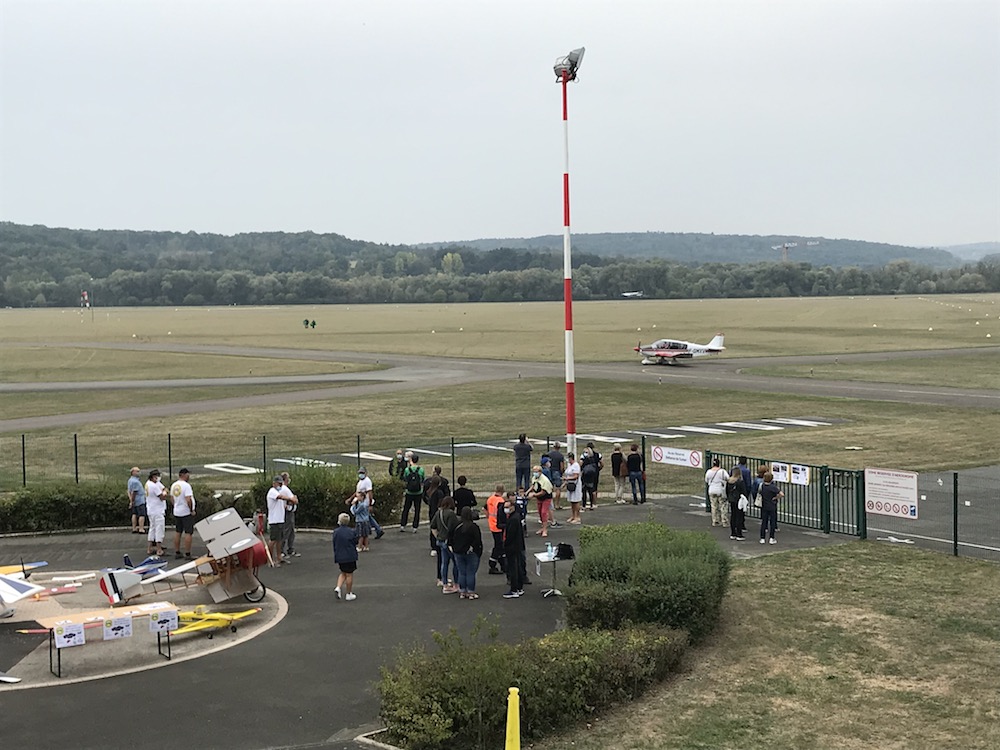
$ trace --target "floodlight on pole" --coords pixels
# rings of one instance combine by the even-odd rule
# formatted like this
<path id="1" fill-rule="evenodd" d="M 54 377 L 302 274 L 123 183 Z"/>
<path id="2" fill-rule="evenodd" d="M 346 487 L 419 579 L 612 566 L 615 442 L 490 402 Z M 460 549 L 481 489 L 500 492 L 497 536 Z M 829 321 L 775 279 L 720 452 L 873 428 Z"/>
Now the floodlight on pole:
<path id="1" fill-rule="evenodd" d="M 572 268 L 570 222 L 568 113 L 567 84 L 577 78 L 577 72 L 583 58 L 585 47 L 572 50 L 568 55 L 557 59 L 553 69 L 558 82 L 562 84 L 562 112 L 564 139 L 563 206 L 564 222 L 564 293 L 565 349 L 566 411 L 567 451 L 576 454 L 575 395 L 575 382 L 572 307 Z"/>

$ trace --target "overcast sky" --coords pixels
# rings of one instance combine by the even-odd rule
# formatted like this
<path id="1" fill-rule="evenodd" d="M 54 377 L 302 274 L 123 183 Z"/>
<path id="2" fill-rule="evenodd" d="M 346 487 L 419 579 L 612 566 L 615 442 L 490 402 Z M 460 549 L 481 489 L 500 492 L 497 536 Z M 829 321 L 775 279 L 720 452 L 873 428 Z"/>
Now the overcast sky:
<path id="1" fill-rule="evenodd" d="M 658 231 L 827 236 L 916 245 L 947 245 L 1000 239 L 1000 4 L 994 0 L 648 0 L 496 0 L 0 0 L 0 219 L 53 226 L 219 232 L 312 230 L 379 242 L 399 243 L 561 234 L 563 151 L 560 89 L 551 70 L 555 58 L 578 46 L 587 47 L 578 82 L 569 86 L 569 141 L 573 232 Z"/>

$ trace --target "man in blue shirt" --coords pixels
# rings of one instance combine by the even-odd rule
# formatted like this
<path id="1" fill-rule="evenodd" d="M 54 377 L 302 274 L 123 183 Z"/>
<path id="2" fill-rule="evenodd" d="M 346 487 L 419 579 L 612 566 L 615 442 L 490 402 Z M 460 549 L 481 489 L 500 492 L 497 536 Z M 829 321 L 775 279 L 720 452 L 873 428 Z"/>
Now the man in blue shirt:
<path id="1" fill-rule="evenodd" d="M 130 477 L 127 484 L 127 491 L 131 516 L 132 533 L 145 534 L 146 518 L 146 496 L 144 484 L 139 478 L 141 471 L 139 467 L 135 466 L 131 468 Z"/>

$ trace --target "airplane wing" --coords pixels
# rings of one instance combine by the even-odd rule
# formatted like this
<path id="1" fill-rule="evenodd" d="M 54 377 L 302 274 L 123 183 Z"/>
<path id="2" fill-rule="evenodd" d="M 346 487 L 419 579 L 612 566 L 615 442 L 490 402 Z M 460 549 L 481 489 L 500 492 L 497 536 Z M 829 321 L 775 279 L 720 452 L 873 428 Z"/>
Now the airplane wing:
<path id="1" fill-rule="evenodd" d="M 26 597 L 32 596 L 44 591 L 43 587 L 28 582 L 21 579 L 5 575 L 0 575 L 0 595 L 6 603 L 10 604 Z"/>
<path id="2" fill-rule="evenodd" d="M 170 578 L 179 576 L 185 573 L 195 571 L 199 565 L 205 564 L 211 561 L 212 557 L 200 557 L 171 569 L 164 570 L 152 577 L 143 580 L 143 584 L 154 584 L 166 580 Z"/>
<path id="3" fill-rule="evenodd" d="M 46 561 L 28 563 L 4 565 L 0 566 L 0 575 L 10 575 L 18 573 L 23 573 L 30 574 L 31 571 L 41 567 L 48 566 Z"/>
<path id="4" fill-rule="evenodd" d="M 210 554 L 217 559 L 230 556 L 251 548 L 257 543 L 257 538 L 248 528 L 235 508 L 227 508 L 210 516 L 195 524 L 195 529 L 208 548 Z"/>
<path id="5" fill-rule="evenodd" d="M 236 627 L 234 623 L 238 620 L 259 613 L 263 608 L 254 608 L 246 611 L 232 613 L 212 612 L 188 612 L 179 614 L 179 620 L 187 623 L 176 630 L 172 631 L 170 635 L 176 635 L 210 629 L 218 630 L 228 627 L 235 631 Z"/>

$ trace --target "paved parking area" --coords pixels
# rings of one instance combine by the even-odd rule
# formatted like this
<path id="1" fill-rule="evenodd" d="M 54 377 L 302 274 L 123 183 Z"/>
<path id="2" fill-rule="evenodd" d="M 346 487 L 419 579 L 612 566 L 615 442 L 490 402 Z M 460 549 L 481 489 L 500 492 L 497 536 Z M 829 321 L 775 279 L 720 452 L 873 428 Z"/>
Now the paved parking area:
<path id="1" fill-rule="evenodd" d="M 399 645 L 432 643 L 432 633 L 454 627 L 467 634 L 479 614 L 497 618 L 504 641 L 538 636 L 560 627 L 562 608 L 559 598 L 542 599 L 540 592 L 551 573 L 546 569 L 539 580 L 528 563 L 533 584 L 521 599 L 504 600 L 504 577 L 487 575 L 484 560 L 478 580 L 480 600 L 467 601 L 444 595 L 434 586 L 434 564 L 425 526 L 416 534 L 387 526 L 387 534 L 360 557 L 355 602 L 336 602 L 332 591 L 336 576 L 327 532 L 300 533 L 298 546 L 303 555 L 288 566 L 262 571 L 262 580 L 287 602 L 288 614 L 273 628 L 202 657 L 156 669 L 88 682 L 15 690 L 0 685 L 3 746 L 37 749 L 98 748 L 136 746 L 212 747 L 221 750 L 319 747 L 342 750 L 360 747 L 352 738 L 378 726 L 378 699 L 374 687 L 382 664 L 391 663 Z M 633 522 L 651 517 L 679 528 L 707 529 L 738 558 L 850 541 L 849 537 L 828 536 L 784 526 L 775 547 L 728 540 L 728 529 L 710 528 L 708 515 L 696 507 L 698 499 L 686 496 L 649 501 L 645 506 L 604 506 L 584 514 L 584 524 Z M 88 570 L 116 564 L 124 551 L 141 559 L 141 538 L 124 532 L 94 532 L 61 536 L 7 538 L 0 541 L 0 558 L 49 560 L 51 570 Z M 19 664 L 36 648 L 46 649 L 43 636 L 32 642 L 11 632 L 20 626 L 0 623 L 0 668 L 31 681 L 30 674 L 21 674 Z M 548 541 L 577 543 L 577 526 L 553 530 Z M 529 533 L 529 553 L 543 550 L 540 538 Z M 18 605 L 19 615 L 36 605 Z"/>

